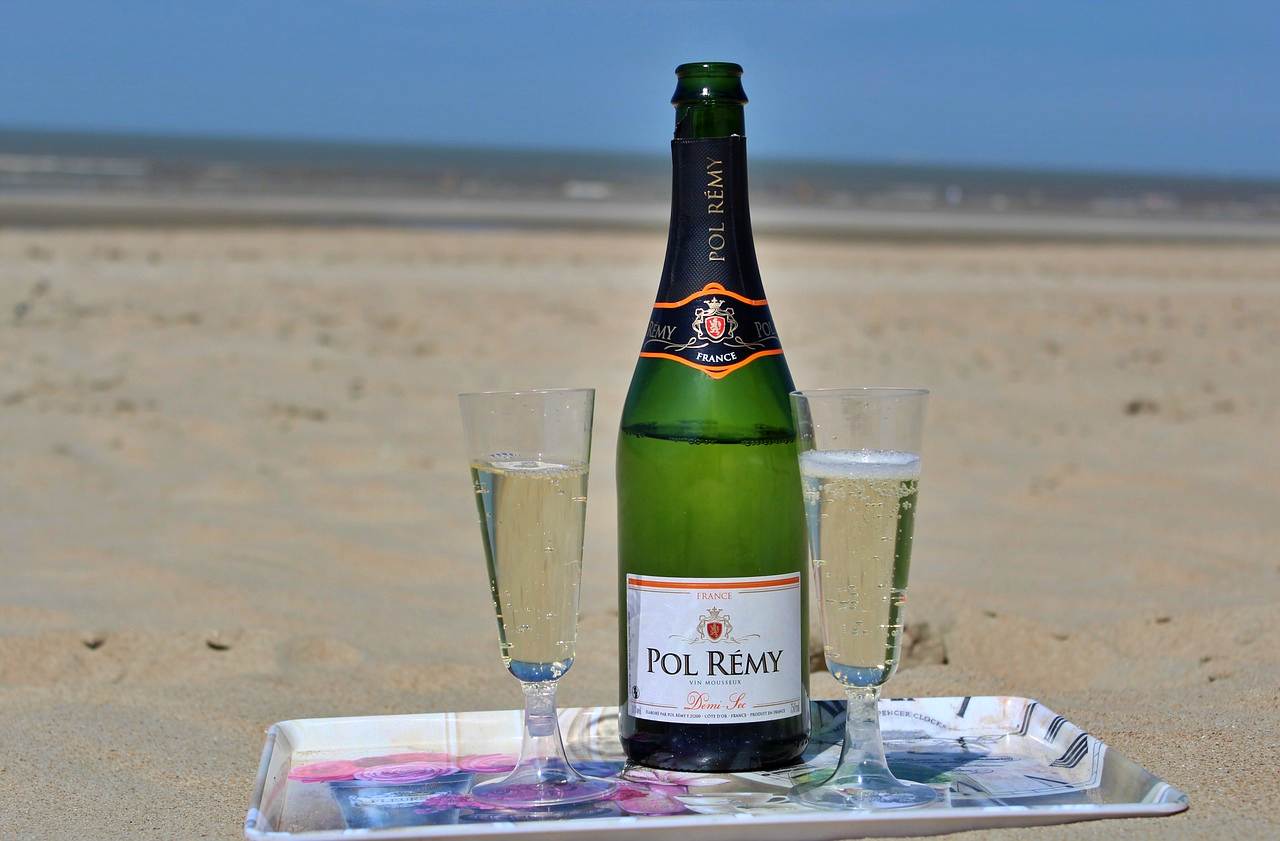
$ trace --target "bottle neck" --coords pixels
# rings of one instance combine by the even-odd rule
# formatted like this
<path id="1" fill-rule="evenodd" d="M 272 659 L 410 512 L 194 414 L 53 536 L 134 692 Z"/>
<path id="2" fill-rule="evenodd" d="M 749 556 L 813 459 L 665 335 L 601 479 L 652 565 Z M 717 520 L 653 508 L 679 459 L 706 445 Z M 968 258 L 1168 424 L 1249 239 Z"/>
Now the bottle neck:
<path id="1" fill-rule="evenodd" d="M 722 138 L 736 135 L 745 137 L 744 106 L 738 102 L 708 101 L 683 104 L 677 106 L 675 131 L 675 139 L 701 139 Z"/>
<path id="2" fill-rule="evenodd" d="M 658 296 L 659 301 L 678 301 L 714 283 L 751 299 L 764 299 L 754 248 L 749 210 L 745 137 L 737 135 L 702 138 L 677 138 L 672 141 L 673 179 L 672 210 L 666 259 Z"/>

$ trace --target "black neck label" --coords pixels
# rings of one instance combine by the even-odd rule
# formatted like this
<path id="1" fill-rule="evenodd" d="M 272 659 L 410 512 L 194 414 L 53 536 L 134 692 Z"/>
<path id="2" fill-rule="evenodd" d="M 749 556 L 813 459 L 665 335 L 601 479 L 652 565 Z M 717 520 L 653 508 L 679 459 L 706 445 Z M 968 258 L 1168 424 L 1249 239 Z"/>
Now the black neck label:
<path id="1" fill-rule="evenodd" d="M 677 140 L 673 142 L 673 203 L 670 234 L 661 284 L 640 356 L 670 360 L 696 369 L 718 380 L 759 358 L 782 354 L 759 276 L 752 240 L 747 195 L 745 138 L 733 137 L 702 140 Z"/>

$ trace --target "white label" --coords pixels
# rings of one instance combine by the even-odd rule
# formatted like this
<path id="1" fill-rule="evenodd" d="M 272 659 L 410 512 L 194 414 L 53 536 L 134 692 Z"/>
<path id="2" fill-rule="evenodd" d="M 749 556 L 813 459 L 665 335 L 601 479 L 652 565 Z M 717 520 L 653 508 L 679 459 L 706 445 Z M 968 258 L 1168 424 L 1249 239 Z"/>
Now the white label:
<path id="1" fill-rule="evenodd" d="M 651 720 L 705 724 L 755 722 L 800 715 L 802 699 L 801 666 L 801 584 L 799 572 L 780 575 L 732 578 L 680 578 L 627 574 L 629 712 L 633 717 Z"/>

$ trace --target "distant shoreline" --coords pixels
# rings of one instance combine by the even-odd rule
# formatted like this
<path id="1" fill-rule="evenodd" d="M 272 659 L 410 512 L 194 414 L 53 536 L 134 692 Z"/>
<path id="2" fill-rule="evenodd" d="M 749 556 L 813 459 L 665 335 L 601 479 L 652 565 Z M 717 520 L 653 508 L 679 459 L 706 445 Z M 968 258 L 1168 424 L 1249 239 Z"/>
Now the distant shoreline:
<path id="1" fill-rule="evenodd" d="M 0 225 L 381 225 L 388 226 L 651 229 L 667 226 L 671 171 L 656 142 L 654 154 L 480 148 L 0 130 Z M 758 232 L 842 238 L 1267 241 L 1280 241 L 1280 179 L 1023 169 L 895 163 L 758 160 L 750 167 L 753 214 Z"/>
<path id="2" fill-rule="evenodd" d="M 628 202 L 609 200 L 325 196 L 321 195 L 143 194 L 68 191 L 0 193 L 0 227 L 80 227 L 103 226 L 193 227 L 270 225 L 279 226 L 359 226 L 548 229 L 665 230 L 669 220 L 669 206 L 658 201 Z M 1124 217 L 1031 211 L 998 213 L 967 210 L 892 210 L 758 204 L 753 210 L 753 226 L 758 234 L 872 240 L 1035 241 L 1280 242 L 1280 223 L 1273 221 Z"/>

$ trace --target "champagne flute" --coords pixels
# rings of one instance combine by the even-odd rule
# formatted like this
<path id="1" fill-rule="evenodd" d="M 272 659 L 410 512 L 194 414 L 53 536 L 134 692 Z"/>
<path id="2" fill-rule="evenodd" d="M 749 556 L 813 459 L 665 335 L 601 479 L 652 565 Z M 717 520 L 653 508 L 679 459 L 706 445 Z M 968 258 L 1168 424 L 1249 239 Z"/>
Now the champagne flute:
<path id="1" fill-rule="evenodd" d="M 850 388 L 792 392 L 811 559 L 820 611 L 827 668 L 845 689 L 847 700 L 844 741 L 838 766 L 828 779 L 795 786 L 791 796 L 798 802 L 819 808 L 894 809 L 929 805 L 939 797 L 931 786 L 895 779 L 886 762 L 877 711 L 880 688 L 894 672 L 898 663 L 920 469 L 920 448 L 927 391 L 914 389 Z"/>
<path id="2" fill-rule="evenodd" d="M 597 800 L 614 793 L 615 783 L 583 776 L 572 767 L 565 753 L 555 706 L 556 681 L 572 666 L 575 649 L 594 394 L 594 389 L 542 389 L 522 391 L 461 394 L 460 401 L 503 662 L 522 685 L 524 696 L 523 737 L 518 765 L 505 777 L 476 785 L 470 793 L 480 802 L 510 808 L 546 807 Z"/>

